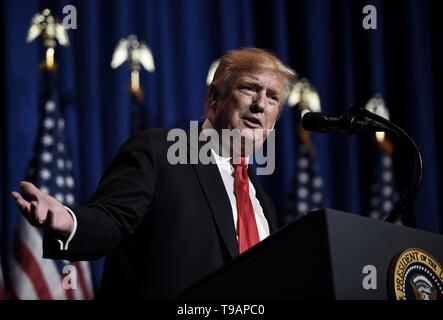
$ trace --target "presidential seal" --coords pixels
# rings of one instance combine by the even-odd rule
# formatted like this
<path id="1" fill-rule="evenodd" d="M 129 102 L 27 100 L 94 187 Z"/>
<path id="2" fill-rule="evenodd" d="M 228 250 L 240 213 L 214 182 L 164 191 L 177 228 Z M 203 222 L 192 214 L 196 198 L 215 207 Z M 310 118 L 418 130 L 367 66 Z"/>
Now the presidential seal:
<path id="1" fill-rule="evenodd" d="M 438 261 L 425 251 L 417 248 L 409 248 L 401 253 L 392 261 L 389 281 L 389 285 L 392 297 L 397 300 L 443 300 L 443 270 Z"/>

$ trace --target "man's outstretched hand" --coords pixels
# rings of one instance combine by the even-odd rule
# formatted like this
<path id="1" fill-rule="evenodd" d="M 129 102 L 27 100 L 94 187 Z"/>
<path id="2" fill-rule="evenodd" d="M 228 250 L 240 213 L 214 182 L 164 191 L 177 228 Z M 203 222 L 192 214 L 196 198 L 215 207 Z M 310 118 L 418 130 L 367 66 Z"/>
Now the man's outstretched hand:
<path id="1" fill-rule="evenodd" d="M 73 219 L 65 207 L 59 201 L 47 194 L 41 191 L 31 183 L 23 181 L 20 184 L 23 193 L 29 196 L 30 201 L 25 200 L 20 193 L 13 191 L 12 195 L 17 205 L 24 217 L 28 220 L 31 225 L 45 228 L 46 229 L 51 230 L 64 236 L 69 236 L 73 229 L 74 223 Z"/>

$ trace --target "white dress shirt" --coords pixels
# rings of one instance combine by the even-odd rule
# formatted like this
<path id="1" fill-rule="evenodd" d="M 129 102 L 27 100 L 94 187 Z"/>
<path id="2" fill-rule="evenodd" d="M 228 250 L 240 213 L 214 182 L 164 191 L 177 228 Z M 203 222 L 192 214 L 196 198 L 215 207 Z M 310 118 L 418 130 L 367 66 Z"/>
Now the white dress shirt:
<path id="1" fill-rule="evenodd" d="M 212 148 L 211 150 L 212 154 L 218 167 L 220 173 L 227 193 L 229 198 L 232 210 L 234 224 L 237 231 L 237 222 L 238 216 L 235 192 L 234 191 L 234 169 L 231 163 L 231 158 L 219 156 Z M 260 241 L 269 236 L 270 232 L 268 223 L 261 206 L 256 196 L 256 191 L 252 183 L 248 177 L 249 183 L 249 196 L 252 203 L 253 208 Z M 247 157 L 247 161 L 249 160 Z"/>
<path id="2" fill-rule="evenodd" d="M 214 158 L 220 173 L 227 193 L 229 198 L 232 210 L 234 224 L 237 231 L 237 222 L 238 216 L 236 200 L 234 189 L 234 169 L 231 163 L 231 157 L 221 156 L 217 154 L 213 148 L 211 148 L 211 153 Z M 269 236 L 270 234 L 269 226 L 259 201 L 256 196 L 256 190 L 248 177 L 249 183 L 249 195 L 253 208 L 260 241 Z M 207 118 L 202 125 L 202 129 L 214 129 L 212 124 Z M 249 157 L 245 159 L 249 164 Z"/>

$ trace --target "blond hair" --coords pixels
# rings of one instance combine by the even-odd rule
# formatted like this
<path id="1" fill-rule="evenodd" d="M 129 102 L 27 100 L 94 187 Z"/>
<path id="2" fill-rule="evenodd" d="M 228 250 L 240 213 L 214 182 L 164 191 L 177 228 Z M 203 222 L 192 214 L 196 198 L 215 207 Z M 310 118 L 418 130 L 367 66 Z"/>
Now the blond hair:
<path id="1" fill-rule="evenodd" d="M 296 72 L 278 59 L 276 55 L 266 50 L 258 48 L 244 48 L 237 50 L 230 50 L 225 53 L 221 59 L 211 84 L 210 84 L 206 98 L 204 113 L 206 117 L 211 101 L 211 92 L 215 89 L 219 98 L 225 98 L 229 93 L 234 83 L 240 76 L 246 72 L 252 72 L 265 70 L 275 72 L 282 77 L 286 88 L 281 106 L 282 109 L 297 79 Z"/>

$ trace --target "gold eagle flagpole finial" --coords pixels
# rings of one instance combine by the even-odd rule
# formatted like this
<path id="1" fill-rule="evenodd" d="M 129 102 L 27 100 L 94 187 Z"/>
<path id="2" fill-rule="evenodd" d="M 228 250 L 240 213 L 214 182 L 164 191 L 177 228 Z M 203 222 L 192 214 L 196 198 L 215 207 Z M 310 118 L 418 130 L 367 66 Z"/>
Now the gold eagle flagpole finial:
<path id="1" fill-rule="evenodd" d="M 55 50 L 57 43 L 65 47 L 69 45 L 69 40 L 67 32 L 60 21 L 56 17 L 52 15 L 51 10 L 46 8 L 40 13 L 35 14 L 32 18 L 30 27 L 27 32 L 26 43 L 29 43 L 36 39 L 40 35 L 42 35 L 43 41 L 43 45 L 45 49 L 45 60 L 42 66 L 45 69 L 51 71 L 56 70 L 57 66 L 54 59 Z"/>
<path id="2" fill-rule="evenodd" d="M 120 40 L 115 48 L 112 59 L 111 66 L 114 70 L 127 61 L 131 72 L 131 84 L 130 91 L 136 95 L 142 95 L 142 91 L 140 88 L 140 80 L 139 73 L 142 68 L 152 73 L 155 71 L 154 59 L 150 47 L 146 45 L 146 43 L 139 41 L 135 35 L 129 35 L 129 36 Z"/>

